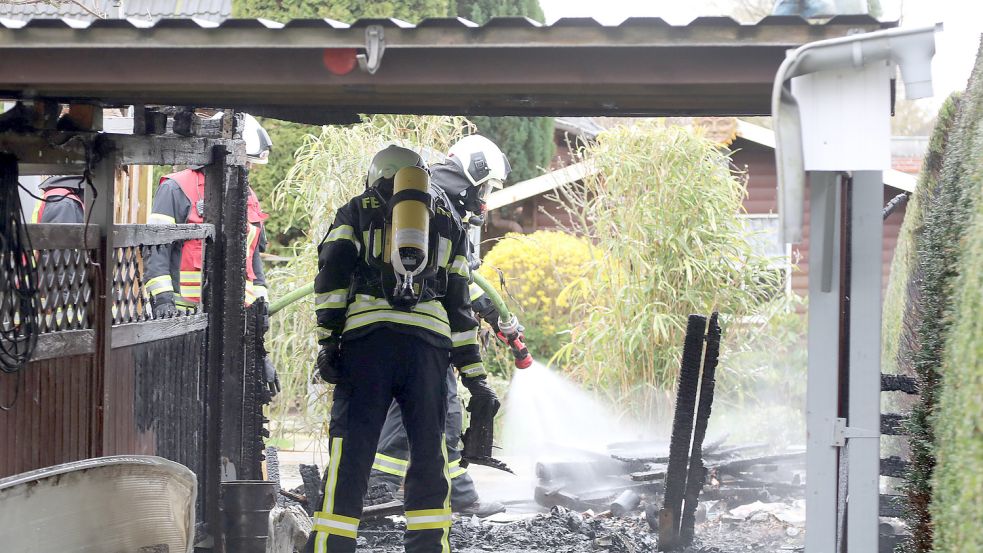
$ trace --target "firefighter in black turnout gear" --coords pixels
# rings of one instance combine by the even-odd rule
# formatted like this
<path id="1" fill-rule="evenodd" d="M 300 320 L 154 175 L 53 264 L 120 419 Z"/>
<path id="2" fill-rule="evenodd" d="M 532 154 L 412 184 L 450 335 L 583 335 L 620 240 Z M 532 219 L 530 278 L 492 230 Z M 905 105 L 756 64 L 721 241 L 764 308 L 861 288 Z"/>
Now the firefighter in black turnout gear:
<path id="1" fill-rule="evenodd" d="M 415 553 L 448 552 L 451 517 L 448 459 L 444 429 L 447 366 L 452 363 L 463 375 L 483 373 L 469 295 L 468 245 L 466 232 L 429 182 L 421 156 L 404 148 L 391 146 L 376 154 L 369 168 L 366 190 L 338 210 L 333 224 L 319 247 L 318 271 L 315 281 L 315 305 L 321 349 L 317 361 L 318 373 L 335 385 L 330 426 L 329 462 L 325 473 L 323 506 L 314 516 L 314 528 L 306 550 L 318 553 L 354 552 L 362 505 L 382 426 L 393 399 L 399 406 L 409 439 L 411 457 L 405 484 L 406 551 Z"/>
<path id="2" fill-rule="evenodd" d="M 445 162 L 431 166 L 432 183 L 444 193 L 447 201 L 453 206 L 452 212 L 465 228 L 471 225 L 480 225 L 488 193 L 494 188 L 501 188 L 511 169 L 506 157 L 493 142 L 479 135 L 471 135 L 460 140 L 451 147 Z M 463 424 L 462 406 L 458 394 L 457 376 L 453 367 L 449 367 L 446 375 L 447 397 L 447 416 L 445 430 L 452 483 L 451 502 L 452 510 L 458 514 L 486 517 L 506 510 L 501 502 L 480 500 L 473 480 L 461 464 L 460 440 Z M 369 485 L 373 491 L 384 490 L 384 495 L 395 495 L 406 475 L 409 462 L 409 443 L 397 403 L 392 403 L 382 431 Z M 488 402 L 492 411 L 497 411 L 500 404 L 496 394 L 487 384 L 484 370 L 462 375 L 462 381 L 471 393 L 476 408 L 480 402 Z M 498 316 L 491 301 L 476 284 L 471 283 L 470 294 L 474 311 L 498 332 Z M 468 260 L 471 269 L 476 269 L 480 261 L 470 246 Z"/>
<path id="3" fill-rule="evenodd" d="M 84 223 L 83 189 L 85 181 L 83 176 L 55 176 L 47 179 L 41 183 L 39 187 L 42 193 L 42 201 L 37 201 L 31 219 L 31 223 L 46 223 L 79 224 Z"/>

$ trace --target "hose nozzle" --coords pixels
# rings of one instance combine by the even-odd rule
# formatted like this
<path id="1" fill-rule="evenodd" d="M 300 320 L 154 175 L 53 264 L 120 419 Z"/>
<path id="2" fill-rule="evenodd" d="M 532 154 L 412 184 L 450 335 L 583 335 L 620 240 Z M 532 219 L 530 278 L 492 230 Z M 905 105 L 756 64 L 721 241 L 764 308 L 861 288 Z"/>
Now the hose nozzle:
<path id="1" fill-rule="evenodd" d="M 499 328 L 502 339 L 507 343 L 511 350 L 516 368 L 521 369 L 527 368 L 532 365 L 533 359 L 527 347 L 524 343 L 524 337 L 520 331 L 520 326 L 517 317 L 513 314 L 510 320 L 506 323 L 499 323 Z"/>

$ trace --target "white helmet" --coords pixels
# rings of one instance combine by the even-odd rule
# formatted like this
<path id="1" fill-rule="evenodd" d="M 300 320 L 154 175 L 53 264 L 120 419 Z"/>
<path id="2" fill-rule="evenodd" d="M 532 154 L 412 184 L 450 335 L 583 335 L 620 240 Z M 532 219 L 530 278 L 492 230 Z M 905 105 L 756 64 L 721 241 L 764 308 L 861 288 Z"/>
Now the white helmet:
<path id="1" fill-rule="evenodd" d="M 370 163 L 366 183 L 367 187 L 375 187 L 381 179 L 392 179 L 399 170 L 405 167 L 414 166 L 427 169 L 426 165 L 419 154 L 409 149 L 395 145 L 390 145 L 375 154 Z"/>
<path id="2" fill-rule="evenodd" d="M 471 135 L 461 139 L 448 150 L 448 157 L 456 163 L 464 172 L 471 184 L 476 187 L 488 183 L 490 188 L 502 188 L 504 182 L 512 170 L 506 157 L 499 147 L 489 139 L 479 135 Z"/>
<path id="3" fill-rule="evenodd" d="M 246 155 L 247 161 L 256 164 L 267 164 L 271 149 L 273 145 L 269 135 L 253 116 L 243 113 L 243 120 L 244 124 L 243 129 L 242 136 L 246 144 Z"/>

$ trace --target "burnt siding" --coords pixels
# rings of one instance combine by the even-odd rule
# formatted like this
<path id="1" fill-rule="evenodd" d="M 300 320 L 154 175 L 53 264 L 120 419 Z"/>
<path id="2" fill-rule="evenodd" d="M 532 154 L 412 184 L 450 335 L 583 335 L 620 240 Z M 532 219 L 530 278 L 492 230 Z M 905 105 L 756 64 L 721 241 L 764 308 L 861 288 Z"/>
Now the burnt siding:
<path id="1" fill-rule="evenodd" d="M 181 463 L 198 473 L 203 467 L 204 422 L 203 331 L 177 337 L 113 350 L 110 367 L 105 376 L 96 369 L 92 355 L 67 357 L 31 363 L 17 375 L 0 375 L 0 401 L 5 406 L 12 405 L 11 411 L 0 411 L 0 477 L 72 461 L 105 455 L 128 454 L 158 455 Z M 102 406 L 109 402 L 111 416 L 104 419 Z"/>
<path id="2" fill-rule="evenodd" d="M 0 374 L 0 404 L 11 407 L 10 411 L 0 411 L 0 478 L 44 467 L 101 455 L 100 411 L 101 399 L 101 375 L 96 372 L 93 355 L 82 355 L 48 360 L 30 363 L 16 375 Z"/>

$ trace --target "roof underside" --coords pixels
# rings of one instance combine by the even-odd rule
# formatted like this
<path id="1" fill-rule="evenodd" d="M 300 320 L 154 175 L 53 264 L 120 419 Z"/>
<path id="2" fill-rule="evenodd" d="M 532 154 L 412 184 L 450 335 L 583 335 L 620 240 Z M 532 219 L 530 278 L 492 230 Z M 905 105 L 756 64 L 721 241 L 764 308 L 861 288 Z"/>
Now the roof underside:
<path id="1" fill-rule="evenodd" d="M 0 98 L 47 97 L 62 100 L 95 100 L 105 105 L 154 104 L 233 108 L 307 123 L 349 122 L 355 113 L 461 114 L 470 115 L 593 115 L 646 116 L 695 115 L 767 115 L 773 80 L 786 51 L 805 43 L 894 25 L 862 16 L 841 16 L 820 24 L 793 17 L 771 16 L 753 25 L 741 25 L 728 18 L 699 18 L 685 26 L 672 26 L 659 19 L 629 19 L 619 26 L 602 26 L 591 19 L 562 19 L 544 28 L 525 18 L 497 18 L 480 27 L 462 19 L 431 19 L 414 26 L 395 20 L 363 20 L 349 26 L 328 20 L 297 20 L 284 25 L 262 20 L 227 20 L 216 27 L 189 20 L 161 20 L 152 26 L 128 20 L 99 20 L 84 28 L 73 28 L 61 20 L 33 20 L 24 25 L 0 19 Z M 326 49 L 352 48 L 364 53 L 368 26 L 379 25 L 384 29 L 385 51 L 375 75 L 357 69 L 343 76 L 326 70 L 324 56 Z"/>

